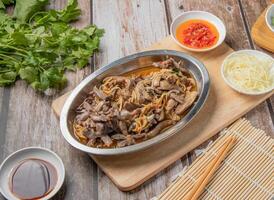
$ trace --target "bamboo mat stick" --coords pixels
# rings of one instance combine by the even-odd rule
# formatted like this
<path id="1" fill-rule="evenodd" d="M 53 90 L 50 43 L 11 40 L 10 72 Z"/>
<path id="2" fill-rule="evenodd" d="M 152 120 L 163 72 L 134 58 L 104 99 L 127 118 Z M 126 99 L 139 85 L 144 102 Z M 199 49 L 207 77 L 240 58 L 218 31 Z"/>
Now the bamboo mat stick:
<path id="1" fill-rule="evenodd" d="M 195 200 L 199 197 L 210 180 L 212 176 L 218 168 L 220 164 L 224 159 L 227 155 L 231 148 L 232 148 L 236 141 L 236 138 L 234 137 L 229 137 L 227 140 L 226 144 L 221 150 L 221 151 L 216 157 L 210 164 L 207 168 L 204 173 L 198 180 L 192 189 L 183 199 L 186 200 Z"/>

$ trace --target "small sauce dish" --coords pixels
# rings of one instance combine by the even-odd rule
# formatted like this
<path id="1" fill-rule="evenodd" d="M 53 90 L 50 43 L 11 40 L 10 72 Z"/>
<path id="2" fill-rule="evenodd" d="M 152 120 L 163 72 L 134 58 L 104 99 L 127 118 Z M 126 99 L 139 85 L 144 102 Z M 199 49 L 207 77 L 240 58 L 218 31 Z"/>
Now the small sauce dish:
<path id="1" fill-rule="evenodd" d="M 65 176 L 65 169 L 62 161 L 60 157 L 55 153 L 47 149 L 39 147 L 29 147 L 18 150 L 10 155 L 4 160 L 0 166 L 0 191 L 5 198 L 10 199 L 37 199 L 46 200 L 52 198 L 60 189 L 63 184 Z"/>
<path id="2" fill-rule="evenodd" d="M 224 60 L 221 67 L 221 75 L 226 84 L 237 92 L 248 95 L 258 95 L 265 94 L 274 90 L 274 59 L 267 54 L 256 50 L 240 50 L 232 53 L 227 56 Z"/>
<path id="3" fill-rule="evenodd" d="M 265 16 L 265 20 L 267 25 L 270 30 L 274 33 L 274 4 L 272 4 L 267 10 Z"/>
<path id="4" fill-rule="evenodd" d="M 226 34 L 226 29 L 224 24 L 221 19 L 214 15 L 208 12 L 202 11 L 189 11 L 183 13 L 174 19 L 170 27 L 171 36 L 176 43 L 183 48 L 189 50 L 189 51 L 202 52 L 209 51 L 219 46 L 224 41 Z M 215 42 L 200 48 L 190 46 L 190 45 L 183 44 L 182 40 L 177 37 L 180 27 L 187 23 L 192 21 L 195 23 L 195 21 L 196 21 L 203 25 L 203 21 L 205 23 L 204 27 L 200 27 L 200 29 L 204 28 L 208 29 L 210 34 L 214 33 L 216 31 L 211 29 L 211 27 L 216 30 L 217 34 L 218 34 L 215 38 Z M 193 30 L 195 30 L 198 27 L 192 27 Z M 204 38 L 209 38 L 213 36 L 207 36 Z M 192 36 L 196 34 L 197 32 L 195 33 L 193 32 Z M 189 40 L 185 37 L 185 41 Z M 208 44 L 208 41 L 204 41 L 207 42 Z"/>

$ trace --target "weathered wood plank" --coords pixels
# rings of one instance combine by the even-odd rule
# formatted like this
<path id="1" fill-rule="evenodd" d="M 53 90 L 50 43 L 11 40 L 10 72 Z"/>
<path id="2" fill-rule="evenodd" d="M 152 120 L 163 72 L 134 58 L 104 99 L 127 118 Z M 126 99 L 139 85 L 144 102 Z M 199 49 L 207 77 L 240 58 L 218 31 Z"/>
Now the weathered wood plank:
<path id="1" fill-rule="evenodd" d="M 168 19 L 171 21 L 178 15 L 184 11 L 195 10 L 202 10 L 206 11 L 211 12 L 221 18 L 224 22 L 226 26 L 227 32 L 226 41 L 233 49 L 238 50 L 252 47 L 249 41 L 248 34 L 246 31 L 239 4 L 237 0 L 222 1 L 208 0 L 198 0 L 194 1 L 180 0 L 166 0 L 166 3 L 169 16 Z M 252 124 L 265 130 L 268 134 L 272 135 L 274 134 L 274 130 L 270 114 L 267 103 L 264 102 L 251 111 L 245 116 L 252 122 Z M 194 161 L 196 157 L 195 150 L 190 153 L 191 157 L 191 161 Z M 205 147 L 206 147 L 206 143 L 197 148 L 199 149 Z M 253 1 L 246 1 L 247 2 L 255 2 Z M 252 8 L 257 6 L 252 5 Z"/>
<path id="2" fill-rule="evenodd" d="M 5 134 L 7 119 L 8 109 L 9 97 L 10 93 L 9 89 L 5 88 L 0 88 L 0 150 L 1 148 L 0 155 L 0 159 L 2 160 L 4 158 L 1 152 L 2 152 L 2 149 L 4 149 L 5 139 Z"/>
<path id="3" fill-rule="evenodd" d="M 165 6 L 163 1 L 155 0 L 133 0 L 135 1 L 126 0 L 122 1 L 107 0 L 103 1 L 93 1 L 93 19 L 95 24 L 104 28 L 106 32 L 101 44 L 102 46 L 102 51 L 96 56 L 95 63 L 96 69 L 120 57 L 134 53 L 145 48 L 164 37 L 168 34 L 168 28 L 165 13 Z M 104 173 L 99 170 L 98 191 L 98 199 L 106 200 L 111 199 L 149 199 L 164 190 L 171 181 L 172 177 L 182 170 L 183 166 L 188 164 L 185 158 L 184 162 L 178 161 L 139 188 L 129 193 L 124 193 L 118 190 Z"/>
<path id="4" fill-rule="evenodd" d="M 42 94 L 39 94 L 29 87 L 22 81 L 17 81 L 15 85 L 10 88 L 10 93 L 9 110 L 7 122 L 6 137 L 4 147 L 0 150 L 4 157 L 18 149 L 29 146 L 39 146 L 46 147 L 56 152 L 62 159 L 65 165 L 67 174 L 65 187 L 54 199 L 58 199 L 71 199 L 93 199 L 93 179 L 92 179 L 94 172 L 93 168 L 96 167 L 87 154 L 81 152 L 70 146 L 63 138 L 60 131 L 58 119 L 55 116 L 50 107 L 52 100 L 61 94 L 49 97 Z M 91 72 L 91 68 L 87 66 L 84 70 L 80 70 L 75 73 L 68 73 L 69 86 L 60 93 L 63 93 L 72 89 L 88 74 Z M 80 27 L 84 26 L 90 23 L 90 1 L 82 0 L 78 0 L 80 6 L 83 11 L 81 20 L 75 23 L 75 26 Z M 67 0 L 54 0 L 50 6 L 56 9 L 60 9 L 65 6 Z"/>
<path id="5" fill-rule="evenodd" d="M 2 87 L 0 87 L 0 118 L 1 120 L 2 121 L 4 116 L 3 117 L 3 112 L 2 107 L 6 106 L 2 104 L 5 104 L 4 99 L 4 94 L 5 96 L 4 92 L 4 88 Z M 0 132 L 0 136 L 3 136 L 1 134 L 2 133 L 2 129 L 0 129 L 1 132 Z M 1 122 L 0 123 L 2 126 L 2 122 Z M 0 128 L 2 128 L 1 126 Z M 1 137 L 0 139 L 2 139 Z M 0 147 L 1 149 L 1 145 Z"/>
<path id="6" fill-rule="evenodd" d="M 0 112 L 2 108 L 3 97 L 3 94 L 4 88 L 0 88 Z M 1 112 L 0 114 L 1 116 Z"/>
<path id="7" fill-rule="evenodd" d="M 93 2 L 93 20 L 95 24 L 105 29 L 105 34 L 101 44 L 102 50 L 96 57 L 95 63 L 97 68 L 123 56 L 137 52 L 154 43 L 164 37 L 168 34 L 168 29 L 165 14 L 164 2 L 157 0 L 151 0 L 147 1 L 143 0 L 133 0 L 135 1 L 125 0 L 122 1 L 118 0 L 107 0 L 101 1 L 97 0 Z"/>

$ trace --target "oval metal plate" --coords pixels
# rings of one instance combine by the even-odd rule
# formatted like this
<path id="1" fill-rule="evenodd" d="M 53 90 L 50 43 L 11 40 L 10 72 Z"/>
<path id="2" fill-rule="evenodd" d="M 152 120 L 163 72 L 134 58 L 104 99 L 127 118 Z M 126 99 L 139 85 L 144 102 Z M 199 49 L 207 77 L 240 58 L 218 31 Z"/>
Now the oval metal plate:
<path id="1" fill-rule="evenodd" d="M 125 154 L 145 149 L 166 139 L 175 134 L 184 134 L 181 131 L 194 117 L 200 110 L 206 101 L 209 91 L 210 82 L 208 73 L 204 65 L 198 60 L 191 56 L 181 52 L 170 50 L 155 50 L 151 51 L 147 51 L 138 53 L 121 58 L 97 70 L 82 81 L 72 92 L 66 101 L 62 110 L 60 118 L 60 123 L 61 131 L 65 139 L 74 147 L 90 154 L 103 155 L 112 155 Z M 119 75 L 143 67 L 150 66 L 154 62 L 165 60 L 167 56 L 173 58 L 178 61 L 181 60 L 184 62 L 184 66 L 189 70 L 196 80 L 198 87 L 199 96 L 186 115 L 178 122 L 173 126 L 169 128 L 155 137 L 140 143 L 133 145 L 120 148 L 114 148 L 106 149 L 89 147 L 79 142 L 74 136 L 72 126 L 73 120 L 75 116 L 75 109 L 84 99 L 93 86 L 99 83 L 105 77 L 113 75 Z"/>

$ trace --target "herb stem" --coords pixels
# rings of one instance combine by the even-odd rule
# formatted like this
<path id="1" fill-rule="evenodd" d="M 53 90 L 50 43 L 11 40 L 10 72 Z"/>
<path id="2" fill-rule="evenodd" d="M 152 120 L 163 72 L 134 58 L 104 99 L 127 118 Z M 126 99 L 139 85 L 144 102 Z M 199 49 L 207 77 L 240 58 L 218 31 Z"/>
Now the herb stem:
<path id="1" fill-rule="evenodd" d="M 15 46 L 8 45 L 4 45 L 0 44 L 0 46 L 13 49 L 19 51 L 23 52 L 27 54 L 28 54 L 28 52 L 22 49 L 14 47 Z"/>
<path id="2" fill-rule="evenodd" d="M 30 17 L 29 22 L 30 23 L 31 23 L 34 17 L 39 14 L 47 14 L 47 12 L 43 11 L 39 11 L 41 12 L 37 12 Z M 39 22 L 39 21 L 38 20 L 38 22 Z"/>
<path id="3" fill-rule="evenodd" d="M 11 59 L 11 60 L 18 61 L 18 60 L 13 57 L 5 55 L 5 54 L 0 53 L 0 57 L 1 56 Z"/>
<path id="4" fill-rule="evenodd" d="M 0 49 L 0 53 L 7 54 L 11 54 L 20 56 L 24 57 L 28 57 L 26 55 L 18 52 L 14 52 L 2 51 Z"/>
<path id="5" fill-rule="evenodd" d="M 3 70 L 1 71 L 0 69 L 0 73 L 4 73 L 12 71 L 13 70 Z"/>

